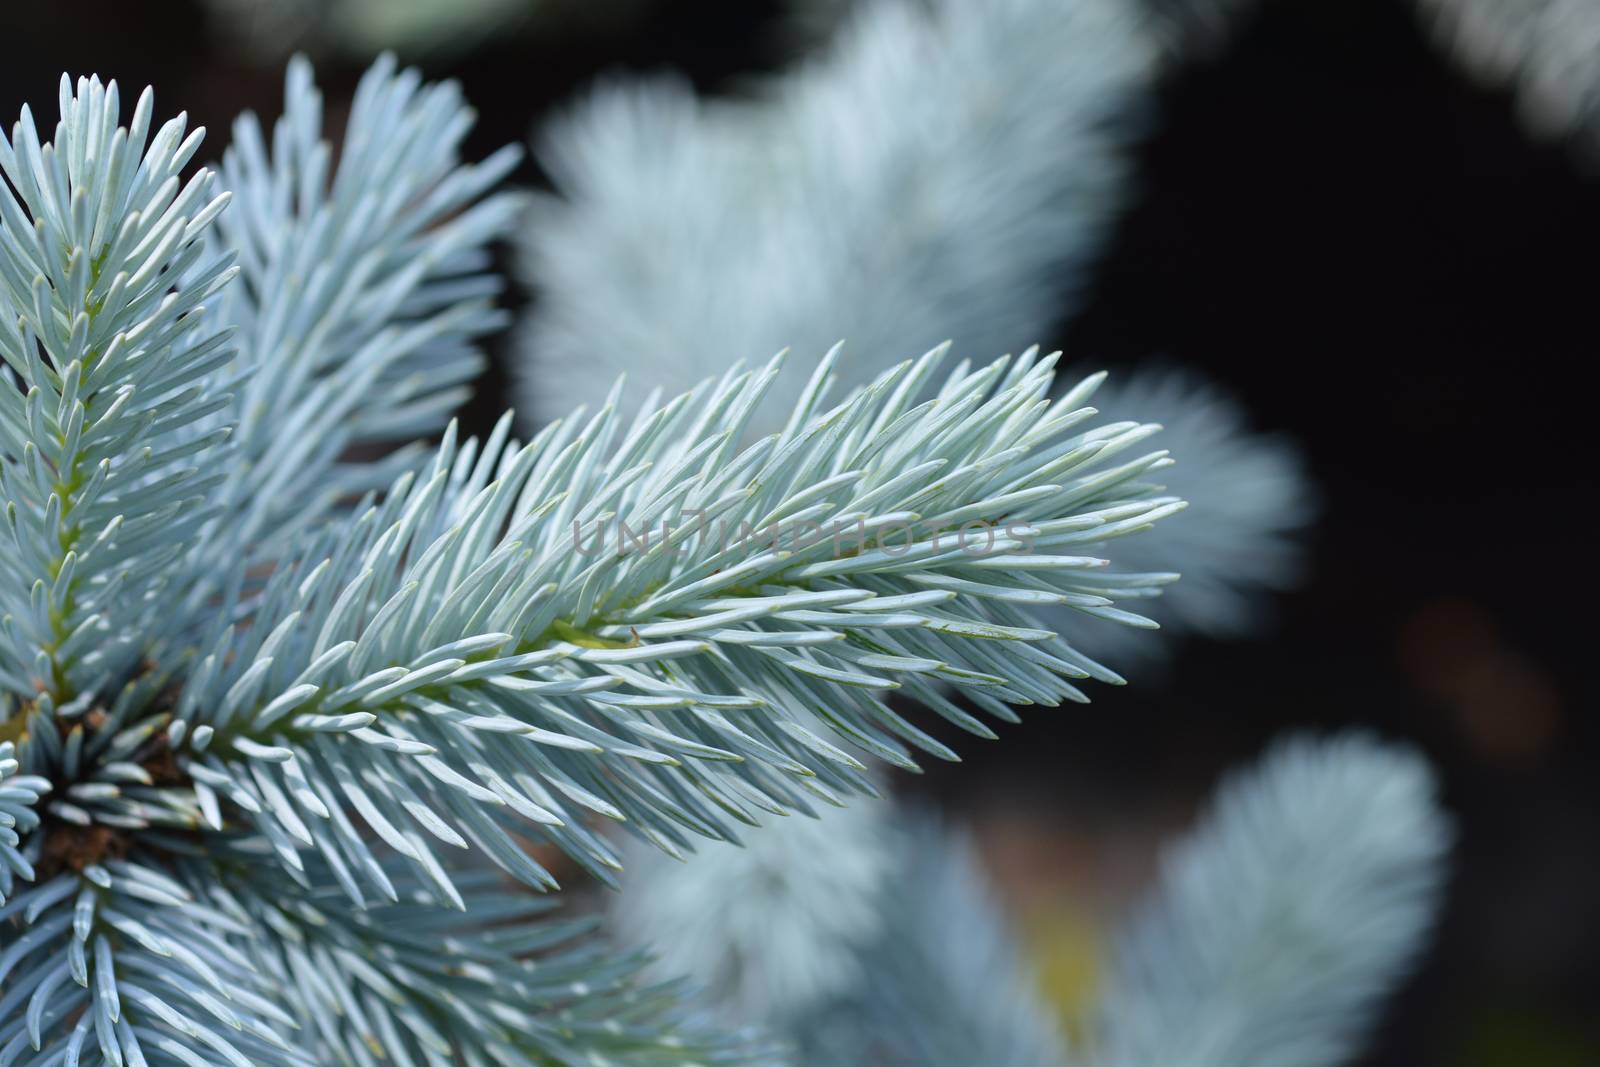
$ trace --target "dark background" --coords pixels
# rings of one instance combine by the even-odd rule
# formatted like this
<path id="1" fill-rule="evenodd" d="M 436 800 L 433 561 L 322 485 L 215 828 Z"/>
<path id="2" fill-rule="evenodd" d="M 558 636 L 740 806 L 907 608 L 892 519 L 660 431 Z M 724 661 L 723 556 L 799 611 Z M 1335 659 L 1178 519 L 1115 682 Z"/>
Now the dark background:
<path id="1" fill-rule="evenodd" d="M 1301 441 L 1324 497 L 1307 586 L 1281 599 L 1271 636 L 1251 643 L 1188 642 L 1160 682 L 1096 693 L 1093 706 L 1041 713 L 991 746 L 965 745 L 966 767 L 933 769 L 916 787 L 979 827 L 993 871 L 1020 913 L 1043 937 L 1061 936 L 1060 901 L 1091 922 L 1117 911 L 1149 870 L 1160 838 L 1182 827 L 1219 776 L 1288 728 L 1362 725 L 1418 743 L 1435 762 L 1461 833 L 1448 912 L 1433 952 L 1390 1009 L 1364 1064 L 1556 1067 L 1600 1062 L 1600 893 L 1591 618 L 1593 470 L 1577 444 L 1594 400 L 1582 367 L 1595 348 L 1594 250 L 1600 246 L 1600 181 L 1568 146 L 1534 141 L 1519 128 L 1509 94 L 1479 86 L 1436 52 L 1403 0 L 1280 0 L 1241 21 L 1228 47 L 1168 72 L 1139 154 L 1141 186 L 1098 268 L 1086 306 L 1054 338 L 1077 360 L 1120 366 L 1159 354 L 1202 369 L 1240 394 L 1260 425 Z M 469 148 L 476 156 L 526 136 L 537 120 L 603 70 L 680 68 L 707 92 L 725 91 L 793 57 L 778 3 L 745 2 L 648 4 L 636 15 L 562 34 L 500 34 L 466 51 L 418 56 L 428 75 L 458 77 L 481 116 Z M 0 68 L 0 114 L 13 117 L 23 101 L 50 117 L 62 69 L 156 86 L 159 115 L 186 106 L 220 152 L 232 114 L 246 107 L 277 114 L 282 66 L 220 36 L 200 7 L 93 0 L 70 5 L 6 5 L 0 19 L 8 60 Z M 333 115 L 365 65 L 358 56 L 319 55 L 317 67 Z M 498 369 L 466 416 L 481 426 L 504 402 Z M 1051 981 L 1070 994 L 1071 967 Z M 541 181 L 531 161 L 518 180 Z"/>

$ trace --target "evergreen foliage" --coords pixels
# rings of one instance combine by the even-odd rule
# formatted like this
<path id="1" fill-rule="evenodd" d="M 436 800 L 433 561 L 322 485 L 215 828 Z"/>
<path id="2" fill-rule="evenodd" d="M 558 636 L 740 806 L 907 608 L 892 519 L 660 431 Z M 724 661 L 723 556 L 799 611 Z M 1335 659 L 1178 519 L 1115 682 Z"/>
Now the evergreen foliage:
<path id="1" fill-rule="evenodd" d="M 785 364 L 732 372 L 626 420 L 616 400 L 515 443 L 505 419 L 491 437 L 354 459 L 440 427 L 478 363 L 472 342 L 498 323 L 483 245 L 510 224 L 516 203 L 487 193 L 511 158 L 461 166 L 455 152 L 470 119 L 455 93 L 381 62 L 362 84 L 340 152 L 321 144 L 318 100 L 304 65 L 290 67 L 285 115 L 267 140 L 247 117 L 221 169 L 180 177 L 201 141 L 180 116 L 152 132 L 153 97 L 143 93 L 126 128 L 115 83 L 62 79 L 60 121 L 45 141 L 27 109 L 0 148 L 0 203 L 0 479 L 11 546 L 0 565 L 0 762 L 6 902 L 0 906 L 0 1063 L 196 1064 L 421 1063 L 751 1063 L 769 1052 L 746 1034 L 705 1031 L 625 955 L 600 950 L 502 880 L 554 888 L 530 841 L 551 843 L 604 879 L 618 862 L 593 820 L 612 819 L 671 851 L 773 814 L 874 789 L 864 760 L 954 755 L 882 697 L 896 688 L 971 733 L 993 735 L 967 706 L 1013 722 L 1016 706 L 1082 700 L 1081 679 L 1121 680 L 1030 620 L 1028 605 L 1067 605 L 1108 625 L 1148 625 L 1114 602 L 1174 576 L 1115 569 L 1078 549 L 1136 534 L 1183 506 L 1148 480 L 1168 459 L 1140 447 L 1157 427 L 1094 420 L 1094 377 L 1052 399 L 1054 358 L 1033 353 L 939 376 L 942 350 L 888 369 L 863 388 L 832 398 L 834 354 L 809 379 L 783 428 L 743 447 L 749 421 Z M 978 551 L 949 532 L 965 523 L 986 531 Z M 804 536 L 825 520 L 837 536 Z"/>
<path id="2" fill-rule="evenodd" d="M 699 100 L 687 85 L 667 79 L 605 84 L 566 118 L 544 131 L 541 157 L 561 196 L 539 197 L 523 231 L 524 273 L 540 295 L 519 356 L 521 405 L 545 420 L 600 397 L 618 374 L 667 391 L 790 346 L 809 360 L 843 337 L 849 348 L 838 369 L 846 386 L 868 382 L 892 365 L 953 337 L 963 357 L 978 359 L 1048 335 L 1062 311 L 1071 306 L 1131 184 L 1123 150 L 1134 137 L 1152 66 L 1151 46 L 1126 0 L 883 0 L 853 10 L 829 47 L 747 100 Z M 810 367 L 797 361 L 754 419 L 760 433 L 780 427 Z"/>
<path id="3" fill-rule="evenodd" d="M 1076 1048 L 1064 1040 L 963 834 L 885 805 L 855 805 L 811 822 L 790 820 L 753 835 L 745 850 L 710 848 L 685 866 L 647 861 L 615 900 L 619 930 L 637 944 L 652 946 L 745 1019 L 759 1020 L 794 1044 L 807 1067 L 964 1067 L 975 1063 L 1030 1067 L 1224 1067 L 1228 1065 L 1335 1067 L 1356 1057 L 1385 996 L 1414 963 L 1437 915 L 1452 832 L 1427 763 L 1413 750 L 1352 732 L 1327 738 L 1291 737 L 1224 781 L 1201 823 L 1166 854 L 1157 883 L 1116 933 L 1084 1041 Z M 765 940 L 766 954 L 753 960 L 747 932 L 759 922 L 782 931 Z M 845 880 L 831 866 L 858 871 L 876 862 L 879 876 Z M 848 940 L 828 925 L 832 915 L 855 916 Z M 823 833 L 834 847 L 829 864 L 816 862 Z M 815 981 L 822 951 L 830 952 L 826 986 Z M 803 999 L 784 995 L 803 979 L 813 994 Z M 716 980 L 732 971 L 745 979 L 736 990 Z M 747 891 L 756 870 L 766 882 L 760 894 Z"/>

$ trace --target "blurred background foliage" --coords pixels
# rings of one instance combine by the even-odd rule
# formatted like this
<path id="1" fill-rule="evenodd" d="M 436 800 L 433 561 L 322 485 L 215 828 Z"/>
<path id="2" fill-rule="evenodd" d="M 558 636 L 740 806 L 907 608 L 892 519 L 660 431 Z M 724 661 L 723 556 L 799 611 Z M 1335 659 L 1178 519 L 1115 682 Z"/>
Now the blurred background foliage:
<path id="1" fill-rule="evenodd" d="M 1288 434 L 1303 445 L 1323 498 L 1306 586 L 1277 600 L 1277 623 L 1258 641 L 1187 640 L 1161 679 L 1096 693 L 1094 705 L 1039 714 L 988 746 L 965 745 L 966 769 L 936 767 L 906 789 L 980 826 L 985 862 L 1020 922 L 1049 993 L 1070 1020 L 1095 986 L 1106 923 L 1150 877 L 1160 841 L 1185 827 L 1221 770 L 1249 759 L 1285 727 L 1360 724 L 1418 743 L 1436 764 L 1461 831 L 1449 904 L 1435 948 L 1392 1007 L 1363 1064 L 1516 1067 L 1600 1063 L 1600 864 L 1592 624 L 1581 612 L 1590 576 L 1592 469 L 1574 443 L 1592 397 L 1581 366 L 1594 349 L 1593 250 L 1600 245 L 1600 177 L 1568 140 L 1527 133 L 1513 89 L 1476 83 L 1432 43 L 1425 16 L 1403 0 L 1269 0 L 1239 7 L 1231 33 L 1170 65 L 1137 155 L 1137 185 L 1077 313 L 1046 338 L 1078 365 L 1131 366 L 1157 354 L 1201 370 L 1242 399 L 1261 429 Z M 5 5 L 0 31 L 13 44 L 0 76 L 7 111 L 28 102 L 48 114 L 60 71 L 97 72 L 193 107 L 193 118 L 219 132 L 245 107 L 273 114 L 289 49 L 313 54 L 334 116 L 375 50 L 390 46 L 434 77 L 457 77 L 481 116 L 466 151 L 477 157 L 528 133 L 601 72 L 678 70 L 706 93 L 730 93 L 814 46 L 828 20 L 770 0 L 538 0 L 147 3 L 84 0 L 72 5 Z M 502 362 L 464 415 L 480 431 L 508 396 Z M 518 180 L 544 184 L 532 161 Z"/>

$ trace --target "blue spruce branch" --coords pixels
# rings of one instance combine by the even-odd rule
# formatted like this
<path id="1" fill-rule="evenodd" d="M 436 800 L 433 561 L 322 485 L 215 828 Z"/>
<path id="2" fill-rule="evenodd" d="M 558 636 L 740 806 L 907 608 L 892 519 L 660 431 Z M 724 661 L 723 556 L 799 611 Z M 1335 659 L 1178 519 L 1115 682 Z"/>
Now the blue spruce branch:
<path id="1" fill-rule="evenodd" d="M 465 862 L 464 853 L 538 889 L 556 884 L 528 843 L 550 842 L 605 879 L 618 859 L 594 822 L 613 819 L 668 850 L 874 787 L 867 762 L 954 756 L 882 695 L 895 688 L 973 734 L 994 732 L 970 710 L 1015 722 L 1017 706 L 1084 700 L 1079 681 L 1121 679 L 1033 622 L 1032 605 L 1068 606 L 1109 626 L 1150 624 L 1115 603 L 1174 576 L 1116 568 L 1084 546 L 1114 546 L 1182 508 L 1149 480 L 1170 461 L 1144 444 L 1157 427 L 1099 420 L 1087 403 L 1100 377 L 1057 391 L 1052 355 L 940 370 L 943 350 L 890 367 L 856 390 L 836 390 L 835 351 L 788 402 L 793 414 L 773 433 L 747 434 L 786 363 L 733 371 L 625 418 L 620 394 L 517 443 L 505 419 L 490 437 L 349 460 L 437 430 L 478 364 L 473 342 L 498 323 L 483 247 L 509 224 L 516 201 L 489 191 L 512 157 L 463 166 L 455 155 L 470 118 L 456 95 L 382 61 L 361 85 L 341 151 L 320 143 L 319 104 L 306 67 L 293 64 L 270 154 L 254 120 L 243 120 L 221 171 L 179 177 L 201 142 L 180 117 L 153 132 L 149 92 L 123 128 L 116 85 L 62 79 L 60 121 L 47 141 L 27 110 L 0 149 L 0 485 L 12 550 L 0 555 L 0 873 L 0 1064 L 371 1063 L 381 1050 L 400 1062 L 635 1064 L 767 1062 L 770 1050 L 705 1026 L 611 950 L 563 949 L 570 931 Z M 951 531 L 979 528 L 981 551 Z"/>

